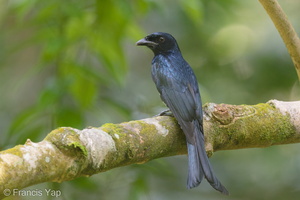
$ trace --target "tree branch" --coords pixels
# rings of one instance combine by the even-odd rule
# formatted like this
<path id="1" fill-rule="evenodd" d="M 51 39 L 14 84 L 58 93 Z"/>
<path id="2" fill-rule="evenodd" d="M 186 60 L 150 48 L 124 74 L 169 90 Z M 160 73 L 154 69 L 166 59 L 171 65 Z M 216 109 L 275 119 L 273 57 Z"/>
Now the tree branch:
<path id="1" fill-rule="evenodd" d="M 64 127 L 53 130 L 42 142 L 34 143 L 28 139 L 25 144 L 0 152 L 0 198 L 4 197 L 2 192 L 6 189 L 13 190 L 44 182 L 59 182 L 71 180 L 77 177 L 88 176 L 115 168 L 136 163 L 144 163 L 150 160 L 168 156 L 186 154 L 186 144 L 184 135 L 173 117 L 155 117 L 141 120 L 126 122 L 119 124 L 105 124 L 98 128 L 88 128 L 81 130 L 68 127 Z M 300 142 L 300 101 L 294 102 L 284 102 L 273 100 L 267 103 L 250 106 L 246 105 L 232 105 L 211 103 L 204 105 L 204 124 L 207 153 L 211 156 L 214 151 L 232 149 L 259 147 Z"/>
<path id="2" fill-rule="evenodd" d="M 300 81 L 300 40 L 297 34 L 292 25 L 289 21 L 286 15 L 276 0 L 259 0 L 270 17 L 282 38 L 291 57 L 297 72 L 298 78 Z"/>

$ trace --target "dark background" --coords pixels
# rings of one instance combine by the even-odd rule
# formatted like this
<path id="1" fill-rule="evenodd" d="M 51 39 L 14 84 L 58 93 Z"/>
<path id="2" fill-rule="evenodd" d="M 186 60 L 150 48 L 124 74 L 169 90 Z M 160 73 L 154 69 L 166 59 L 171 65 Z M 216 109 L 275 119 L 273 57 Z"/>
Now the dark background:
<path id="1" fill-rule="evenodd" d="M 152 53 L 148 49 L 135 46 L 135 42 L 150 33 L 158 31 L 171 33 L 177 40 L 184 57 L 194 69 L 199 82 L 203 102 L 238 104 L 252 104 L 263 103 L 273 99 L 288 101 L 300 98 L 295 69 L 284 45 L 276 29 L 258 1 L 222 0 L 130 0 L 101 1 L 91 0 L 82 1 L 76 0 L 63 1 L 59 0 L 44 1 L 32 0 L 22 1 L 0 1 L 0 128 L 1 132 L 0 149 L 4 150 L 19 144 L 24 144 L 28 137 L 35 142 L 41 141 L 51 130 L 61 126 L 69 126 L 80 129 L 90 126 L 100 126 L 105 123 L 117 123 L 150 117 L 165 109 L 152 82 L 150 72 Z M 158 159 L 142 165 L 134 165 L 115 169 L 94 176 L 61 183 L 46 183 L 33 186 L 26 190 L 45 189 L 61 190 L 62 195 L 59 199 L 98 199 L 161 200 L 203 199 L 207 200 L 234 199 L 248 200 L 257 199 L 287 200 L 300 198 L 300 156 L 299 144 L 293 144 L 260 149 L 250 149 L 218 152 L 210 159 L 217 175 L 230 192 L 230 196 L 223 196 L 214 190 L 205 181 L 197 188 L 189 191 L 185 188 L 187 172 L 187 156 L 180 156 Z M 300 3 L 296 0 L 279 1 L 295 28 L 299 32 Z M 22 197 L 19 199 L 41 199 L 40 197 Z M 44 194 L 42 199 L 51 199 Z"/>

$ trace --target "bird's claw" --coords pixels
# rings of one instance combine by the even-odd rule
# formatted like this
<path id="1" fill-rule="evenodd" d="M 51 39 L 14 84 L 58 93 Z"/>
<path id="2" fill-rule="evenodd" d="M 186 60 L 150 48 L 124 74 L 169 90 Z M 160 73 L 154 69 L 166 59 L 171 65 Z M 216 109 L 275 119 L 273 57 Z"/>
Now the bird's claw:
<path id="1" fill-rule="evenodd" d="M 170 109 L 166 110 L 165 110 L 156 115 L 155 116 L 155 117 L 160 116 L 169 116 L 174 117 L 173 113 L 170 111 Z"/>

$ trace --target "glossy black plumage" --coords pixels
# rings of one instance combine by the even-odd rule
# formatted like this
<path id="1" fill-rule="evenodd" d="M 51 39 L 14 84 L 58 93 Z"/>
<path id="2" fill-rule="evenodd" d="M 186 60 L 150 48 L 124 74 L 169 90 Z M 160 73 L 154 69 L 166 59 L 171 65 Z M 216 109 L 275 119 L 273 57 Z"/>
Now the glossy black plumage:
<path id="1" fill-rule="evenodd" d="M 205 151 L 205 147 L 203 131 L 203 122 L 202 105 L 197 81 L 192 69 L 182 56 L 180 50 L 174 37 L 167 33 L 157 32 L 149 35 L 137 42 L 137 45 L 149 47 L 154 53 L 154 57 L 152 61 L 152 77 L 160 94 L 161 98 L 170 109 L 180 125 L 186 137 L 187 141 L 189 164 L 187 187 L 189 189 L 199 185 L 204 176 L 214 188 L 224 194 L 229 194 L 226 189 L 215 176 Z"/>

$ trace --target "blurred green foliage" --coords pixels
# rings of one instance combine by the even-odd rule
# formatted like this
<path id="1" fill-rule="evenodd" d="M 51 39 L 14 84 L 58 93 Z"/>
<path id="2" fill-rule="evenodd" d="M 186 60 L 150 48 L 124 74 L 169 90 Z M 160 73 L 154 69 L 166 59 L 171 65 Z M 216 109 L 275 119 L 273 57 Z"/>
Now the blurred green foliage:
<path id="1" fill-rule="evenodd" d="M 152 54 L 148 49 L 135 47 L 135 42 L 149 33 L 159 31 L 169 32 L 176 37 L 184 56 L 194 69 L 199 81 L 203 102 L 238 104 L 254 104 L 267 101 L 274 98 L 282 100 L 299 100 L 299 91 L 296 74 L 289 56 L 275 28 L 259 3 L 254 1 L 190 0 L 133 0 L 129 1 L 117 0 L 100 1 L 92 0 L 81 1 L 77 0 L 62 1 L 58 0 L 46 1 L 30 0 L 14 1 L 2 0 L 0 4 L 0 121 L 1 133 L 0 148 L 5 149 L 25 142 L 27 138 L 37 142 L 43 139 L 49 131 L 61 126 L 70 126 L 81 129 L 87 126 L 100 126 L 106 122 L 115 123 L 152 116 L 164 109 L 150 76 L 150 65 Z M 157 160 L 141 165 L 127 166 L 87 178 L 80 178 L 70 182 L 41 184 L 30 188 L 54 188 L 62 191 L 62 199 L 161 199 L 275 199 L 294 199 L 300 196 L 300 183 L 296 177 L 300 166 L 298 144 L 257 150 L 244 150 L 216 153 L 212 159 L 212 163 L 223 184 L 232 192 L 230 197 L 222 197 L 204 181 L 198 189 L 185 190 L 187 159 L 182 156 Z M 288 3 L 280 2 L 293 23 L 299 18 L 299 3 L 295 0 Z M 296 30 L 300 30 L 299 23 L 294 23 Z"/>
<path id="2" fill-rule="evenodd" d="M 120 1 L 61 1 L 57 0 L 51 1 L 43 1 L 30 0 L 26 1 L 11 1 L 4 3 L 7 8 L 6 13 L 3 17 L 2 29 L 10 29 L 14 36 L 6 35 L 2 41 L 3 45 L 9 47 L 1 56 L 7 59 L 16 59 L 15 54 L 20 53 L 28 48 L 32 48 L 36 51 L 34 56 L 35 63 L 27 68 L 21 79 L 23 84 L 41 73 L 46 72 L 40 81 L 34 82 L 40 86 L 35 94 L 35 98 L 30 105 L 19 109 L 14 117 L 8 131 L 9 136 L 17 134 L 23 136 L 17 139 L 17 143 L 23 142 L 25 138 L 29 137 L 35 140 L 48 131 L 59 126 L 71 126 L 79 128 L 86 126 L 85 119 L 86 112 L 91 111 L 97 106 L 124 107 L 116 102 L 112 104 L 100 98 L 101 92 L 107 89 L 111 85 L 122 85 L 128 68 L 124 53 L 123 44 L 124 38 L 136 38 L 141 35 L 141 30 L 134 21 L 135 14 L 134 9 L 142 13 L 146 12 L 149 6 L 146 2 L 142 1 L 127 3 Z M 10 42 L 15 36 L 19 41 L 12 47 Z M 125 118 L 129 120 L 129 110 L 125 111 Z M 103 98 L 110 99 L 104 93 Z M 23 32 L 29 32 L 23 37 Z"/>

